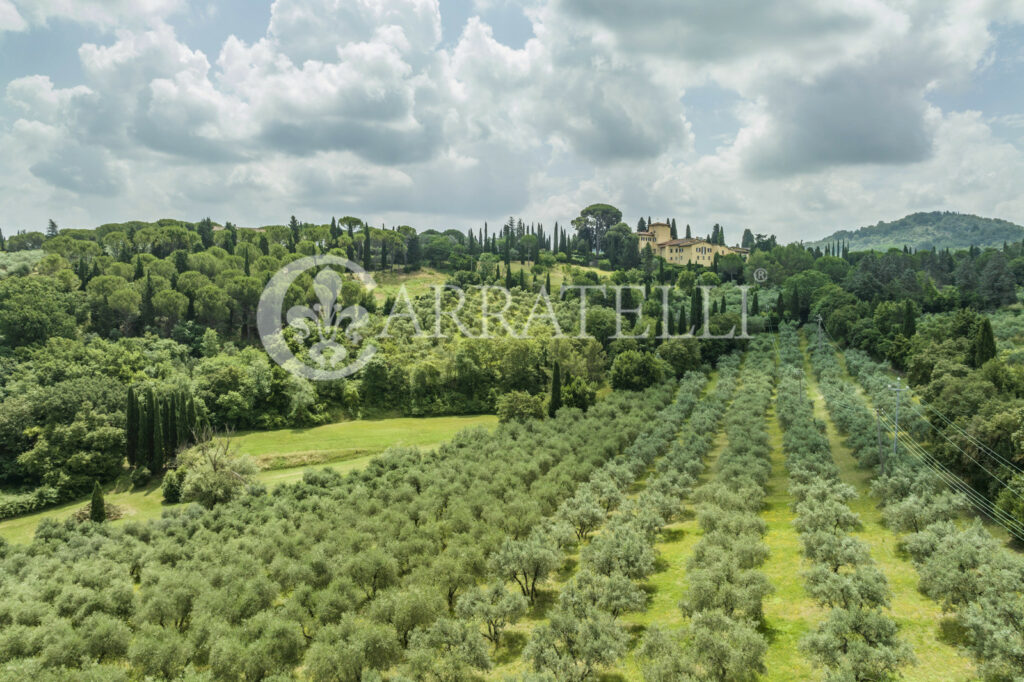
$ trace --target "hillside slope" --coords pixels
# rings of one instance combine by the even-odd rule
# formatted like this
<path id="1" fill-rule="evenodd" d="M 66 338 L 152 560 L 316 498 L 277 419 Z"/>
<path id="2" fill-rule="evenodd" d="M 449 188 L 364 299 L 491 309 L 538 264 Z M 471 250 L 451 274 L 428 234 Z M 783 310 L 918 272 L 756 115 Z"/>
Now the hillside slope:
<path id="1" fill-rule="evenodd" d="M 1001 247 L 1004 242 L 1014 242 L 1024 239 L 1024 227 L 999 219 L 985 218 L 970 214 L 937 211 L 925 213 L 915 213 L 891 222 L 882 222 L 855 230 L 841 230 L 821 240 L 805 243 L 808 247 L 823 246 L 832 242 L 848 241 L 851 251 L 870 250 L 884 251 L 890 248 L 908 246 L 915 249 L 965 249 L 971 246 L 986 247 Z"/>

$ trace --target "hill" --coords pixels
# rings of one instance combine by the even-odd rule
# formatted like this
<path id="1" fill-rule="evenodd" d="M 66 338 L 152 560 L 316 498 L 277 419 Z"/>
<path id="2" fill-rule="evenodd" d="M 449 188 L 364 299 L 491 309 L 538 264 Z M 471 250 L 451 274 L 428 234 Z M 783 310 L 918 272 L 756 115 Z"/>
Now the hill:
<path id="1" fill-rule="evenodd" d="M 882 251 L 909 246 L 915 249 L 965 249 L 971 246 L 986 247 L 1001 247 L 1004 242 L 1016 242 L 1024 239 L 1024 228 L 1008 221 L 952 212 L 937 212 L 915 213 L 891 222 L 881 221 L 875 225 L 863 227 L 856 230 L 841 230 L 823 239 L 804 244 L 809 247 L 821 246 L 838 241 L 848 241 L 851 251 L 870 250 Z"/>

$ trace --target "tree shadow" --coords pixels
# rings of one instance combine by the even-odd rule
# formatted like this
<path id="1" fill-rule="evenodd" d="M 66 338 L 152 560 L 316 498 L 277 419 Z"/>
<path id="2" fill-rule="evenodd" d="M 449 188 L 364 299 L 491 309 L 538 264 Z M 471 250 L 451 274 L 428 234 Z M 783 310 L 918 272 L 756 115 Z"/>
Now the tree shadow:
<path id="1" fill-rule="evenodd" d="M 937 639 L 943 643 L 952 646 L 963 646 L 968 642 L 969 636 L 968 630 L 959 622 L 955 616 L 945 616 L 939 621 Z"/>
<path id="2" fill-rule="evenodd" d="M 525 632 L 514 631 L 502 633 L 501 644 L 495 652 L 493 659 L 497 665 L 504 665 L 509 664 L 520 659 L 527 643 L 528 637 Z"/>

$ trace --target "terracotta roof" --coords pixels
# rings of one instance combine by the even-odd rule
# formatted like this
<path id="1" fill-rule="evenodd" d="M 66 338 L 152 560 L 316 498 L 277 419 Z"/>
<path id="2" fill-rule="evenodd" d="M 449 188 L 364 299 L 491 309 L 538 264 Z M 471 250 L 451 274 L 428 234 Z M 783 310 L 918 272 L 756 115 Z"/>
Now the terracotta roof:
<path id="1" fill-rule="evenodd" d="M 686 246 L 698 243 L 704 243 L 706 240 L 695 238 L 682 238 L 678 239 L 670 240 L 659 243 L 659 246 Z"/>

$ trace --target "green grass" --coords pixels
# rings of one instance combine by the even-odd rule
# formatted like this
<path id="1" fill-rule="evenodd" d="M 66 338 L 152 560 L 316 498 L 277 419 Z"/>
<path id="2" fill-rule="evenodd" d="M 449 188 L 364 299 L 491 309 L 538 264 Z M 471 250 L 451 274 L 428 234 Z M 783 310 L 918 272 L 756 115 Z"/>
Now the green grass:
<path id="1" fill-rule="evenodd" d="M 903 670 L 905 678 L 911 680 L 952 682 L 978 679 L 968 653 L 958 647 L 955 638 L 956 628 L 954 618 L 943 613 L 938 604 L 918 592 L 918 572 L 898 546 L 899 537 L 885 527 L 876 501 L 869 493 L 871 471 L 858 468 L 855 458 L 829 416 L 823 396 L 812 371 L 807 367 L 807 385 L 814 404 L 815 417 L 825 422 L 834 459 L 840 470 L 841 479 L 856 488 L 860 495 L 848 504 L 859 515 L 865 528 L 852 534 L 868 544 L 873 558 L 888 580 L 892 593 L 891 615 L 900 627 L 900 635 L 913 649 L 917 662 Z"/>
<path id="2" fill-rule="evenodd" d="M 411 300 L 420 296 L 432 293 L 432 287 L 436 285 L 443 285 L 448 278 L 445 274 L 430 268 L 422 268 L 419 270 L 408 273 L 384 271 L 370 272 L 372 277 L 377 286 L 374 290 L 375 297 L 383 303 L 389 295 L 395 295 L 404 284 Z"/>
<path id="3" fill-rule="evenodd" d="M 806 595 L 802 572 L 811 567 L 804 557 L 799 535 L 793 525 L 795 516 L 791 508 L 793 499 L 788 490 L 789 482 L 782 442 L 782 431 L 772 406 L 768 414 L 768 430 L 771 448 L 772 469 L 767 488 L 766 505 L 761 517 L 767 522 L 768 531 L 764 541 L 770 550 L 769 560 L 760 568 L 776 590 L 764 600 L 765 630 L 769 645 L 765 658 L 768 680 L 805 680 L 818 677 L 808 661 L 798 649 L 800 639 L 823 618 L 823 610 Z"/>
<path id="4" fill-rule="evenodd" d="M 464 417 L 406 418 L 387 420 L 347 422 L 312 428 L 249 433 L 236 437 L 241 451 L 268 462 L 292 462 L 291 466 L 271 468 L 264 467 L 255 478 L 269 487 L 300 480 L 305 471 L 326 460 L 311 461 L 310 453 L 333 453 L 332 461 L 322 466 L 344 473 L 363 467 L 386 448 L 395 445 L 417 446 L 427 448 L 448 440 L 463 428 L 480 425 L 490 427 L 496 423 L 496 417 L 487 415 Z M 105 501 L 123 507 L 127 516 L 111 523 L 121 523 L 128 520 L 147 520 L 159 518 L 163 511 L 176 505 L 163 505 L 159 482 L 154 482 L 143 489 L 131 489 L 126 476 L 105 489 Z M 47 518 L 63 520 L 88 503 L 88 498 L 82 499 L 32 514 L 0 522 L 0 536 L 12 543 L 24 544 L 30 542 L 40 521 Z"/>
<path id="5" fill-rule="evenodd" d="M 498 420 L 494 415 L 470 415 L 421 418 L 398 418 L 350 421 L 307 428 L 254 432 L 236 434 L 231 440 L 239 452 L 251 456 L 263 470 L 312 464 L 378 453 L 388 447 L 402 445 L 407 446 L 432 447 L 448 440 L 462 429 L 477 426 L 493 427 Z"/>

